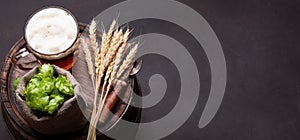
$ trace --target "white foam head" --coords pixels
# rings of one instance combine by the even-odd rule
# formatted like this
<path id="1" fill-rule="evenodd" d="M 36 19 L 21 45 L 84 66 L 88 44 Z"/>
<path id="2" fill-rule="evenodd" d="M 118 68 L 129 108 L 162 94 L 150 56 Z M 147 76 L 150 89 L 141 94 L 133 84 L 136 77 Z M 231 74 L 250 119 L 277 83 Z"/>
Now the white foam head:
<path id="1" fill-rule="evenodd" d="M 40 53 L 45 54 L 56 54 L 64 51 L 68 49 L 75 41 L 77 37 L 78 30 L 78 26 L 76 21 L 72 15 L 68 12 L 60 8 L 50 7 L 39 11 L 30 18 L 25 28 L 25 35 L 27 42 L 32 49 Z"/>

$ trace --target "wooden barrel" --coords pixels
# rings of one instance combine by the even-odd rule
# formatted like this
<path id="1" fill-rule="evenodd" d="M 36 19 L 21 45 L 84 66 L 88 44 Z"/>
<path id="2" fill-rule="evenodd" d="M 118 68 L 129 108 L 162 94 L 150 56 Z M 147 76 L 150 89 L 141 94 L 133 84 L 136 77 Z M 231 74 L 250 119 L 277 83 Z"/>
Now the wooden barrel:
<path id="1" fill-rule="evenodd" d="M 23 36 L 19 41 L 14 44 L 9 53 L 6 57 L 5 62 L 3 63 L 1 75 L 1 106 L 2 114 L 4 119 L 4 123 L 9 131 L 10 135 L 13 139 L 86 139 L 87 135 L 88 127 L 88 123 L 85 129 L 78 132 L 73 133 L 69 134 L 50 136 L 41 134 L 33 130 L 27 122 L 22 118 L 22 114 L 18 110 L 18 106 L 16 105 L 15 94 L 13 90 L 13 79 L 21 76 L 26 73 L 30 69 L 31 65 L 37 65 L 40 63 L 34 62 L 35 58 L 32 54 L 26 55 L 27 58 L 22 60 L 23 59 L 16 60 L 15 57 L 22 49 L 26 48 L 27 44 Z M 101 131 L 124 131 L 124 130 L 115 129 L 111 129 L 111 127 L 118 127 L 119 117 L 128 121 L 139 123 L 140 121 L 141 113 L 141 109 L 129 106 L 129 105 L 132 100 L 128 100 L 127 104 L 122 100 L 118 100 L 114 113 L 118 117 L 113 117 L 102 127 Z M 124 97 L 130 99 L 132 96 L 132 88 L 136 93 L 141 94 L 139 86 L 136 81 L 135 77 L 130 77 L 130 83 Z M 132 128 L 132 130 L 127 130 L 129 135 L 133 136 L 134 138 L 137 128 Z M 104 139 L 110 139 L 101 133 L 97 133 L 97 138 Z M 87 25 L 80 23 L 79 25 L 80 29 L 80 33 L 82 33 Z M 140 101 L 133 101 L 136 102 L 142 102 Z M 119 132 L 112 132 L 117 133 Z M 19 62 L 22 61 L 22 63 Z M 130 98 L 127 97 L 130 96 Z"/>

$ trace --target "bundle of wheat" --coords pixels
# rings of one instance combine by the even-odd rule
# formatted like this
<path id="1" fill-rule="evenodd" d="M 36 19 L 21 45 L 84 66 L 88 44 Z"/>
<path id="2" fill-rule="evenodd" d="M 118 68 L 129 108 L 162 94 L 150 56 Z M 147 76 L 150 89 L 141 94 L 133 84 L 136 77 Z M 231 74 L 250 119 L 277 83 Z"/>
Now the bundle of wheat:
<path id="1" fill-rule="evenodd" d="M 128 43 L 128 39 L 131 32 L 128 28 L 124 31 L 116 26 L 117 22 L 114 19 L 108 31 L 109 32 L 102 31 L 102 39 L 100 45 L 97 41 L 96 29 L 97 25 L 93 19 L 89 28 L 89 38 L 91 42 L 91 46 L 86 45 L 85 40 L 81 40 L 83 45 L 83 49 L 87 63 L 89 74 L 93 83 L 94 93 L 93 111 L 92 112 L 88 134 L 88 138 L 86 139 L 95 140 L 96 138 L 96 127 L 100 116 L 101 116 L 104 106 L 106 100 L 110 90 L 114 86 L 123 80 L 119 80 L 132 63 L 139 46 L 139 43 Z M 97 47 L 101 46 L 101 50 Z M 94 51 L 91 54 L 90 50 Z M 127 56 L 124 55 L 128 52 Z M 100 91 L 100 97 L 98 95 Z M 94 61 L 92 60 L 94 56 Z M 102 89 L 100 90 L 100 86 Z M 91 49 L 88 48 L 91 47 Z"/>

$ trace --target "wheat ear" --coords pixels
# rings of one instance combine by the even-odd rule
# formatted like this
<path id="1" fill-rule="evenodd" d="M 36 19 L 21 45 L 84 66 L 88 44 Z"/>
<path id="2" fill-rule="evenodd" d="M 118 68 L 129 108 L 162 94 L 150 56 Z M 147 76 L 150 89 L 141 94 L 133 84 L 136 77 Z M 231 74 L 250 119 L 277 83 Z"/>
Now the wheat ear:
<path id="1" fill-rule="evenodd" d="M 132 62 L 138 49 L 139 44 L 135 44 L 135 47 L 134 45 L 133 49 L 130 50 L 129 54 L 128 54 L 120 67 L 118 72 L 117 73 L 116 79 L 118 79 L 130 65 Z"/>
<path id="2" fill-rule="evenodd" d="M 110 27 L 108 32 L 106 33 L 104 32 L 102 37 L 101 46 L 101 51 L 99 55 L 101 62 L 103 62 L 106 54 L 107 53 L 110 46 L 111 41 L 113 36 L 113 32 L 115 29 L 116 24 L 116 20 L 113 20 L 113 21 Z"/>
<path id="3" fill-rule="evenodd" d="M 106 55 L 105 56 L 104 61 L 102 61 L 101 67 L 102 69 L 106 69 L 109 65 L 110 63 L 113 59 L 116 53 L 118 48 L 119 48 L 120 44 L 121 43 L 119 43 L 122 38 L 122 34 L 118 33 L 119 32 L 115 32 L 112 41 L 111 39 L 111 44 Z M 122 32 L 121 30 L 120 32 Z"/>
<path id="4" fill-rule="evenodd" d="M 89 36 L 91 40 L 92 46 L 94 52 L 94 56 L 96 56 L 96 53 L 97 55 L 99 50 L 98 46 L 97 37 L 96 31 L 97 25 L 95 21 L 96 20 L 92 20 L 91 25 L 89 27 Z"/>
<path id="5" fill-rule="evenodd" d="M 93 88 L 95 87 L 95 83 L 93 82 L 95 82 L 94 77 L 95 79 L 94 67 L 91 54 L 89 49 L 87 45 L 86 44 L 85 40 L 83 39 L 79 40 L 82 42 L 83 46 L 83 50 L 85 54 L 85 59 L 87 63 L 88 72 L 91 78 Z"/>
<path id="6" fill-rule="evenodd" d="M 124 33 L 123 38 L 122 44 L 117 53 L 115 59 L 115 61 L 112 73 L 111 72 L 111 77 L 112 77 L 109 82 L 109 84 L 112 84 L 112 82 L 115 78 L 117 75 L 118 70 L 121 62 L 128 47 L 129 46 L 131 45 L 129 44 L 127 44 L 128 39 L 130 34 L 130 31 L 128 30 Z M 108 86 L 109 88 L 111 87 L 109 86 Z"/>

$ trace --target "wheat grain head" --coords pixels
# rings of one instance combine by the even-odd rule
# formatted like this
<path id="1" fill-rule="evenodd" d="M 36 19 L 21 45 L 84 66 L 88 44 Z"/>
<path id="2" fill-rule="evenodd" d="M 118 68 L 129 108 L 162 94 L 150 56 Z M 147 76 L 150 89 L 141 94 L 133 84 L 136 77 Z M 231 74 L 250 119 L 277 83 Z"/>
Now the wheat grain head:
<path id="1" fill-rule="evenodd" d="M 118 72 L 117 73 L 116 79 L 118 79 L 130 65 L 132 62 L 138 49 L 139 44 L 135 44 L 135 46 L 130 50 L 129 54 L 128 54 L 120 67 Z"/>

